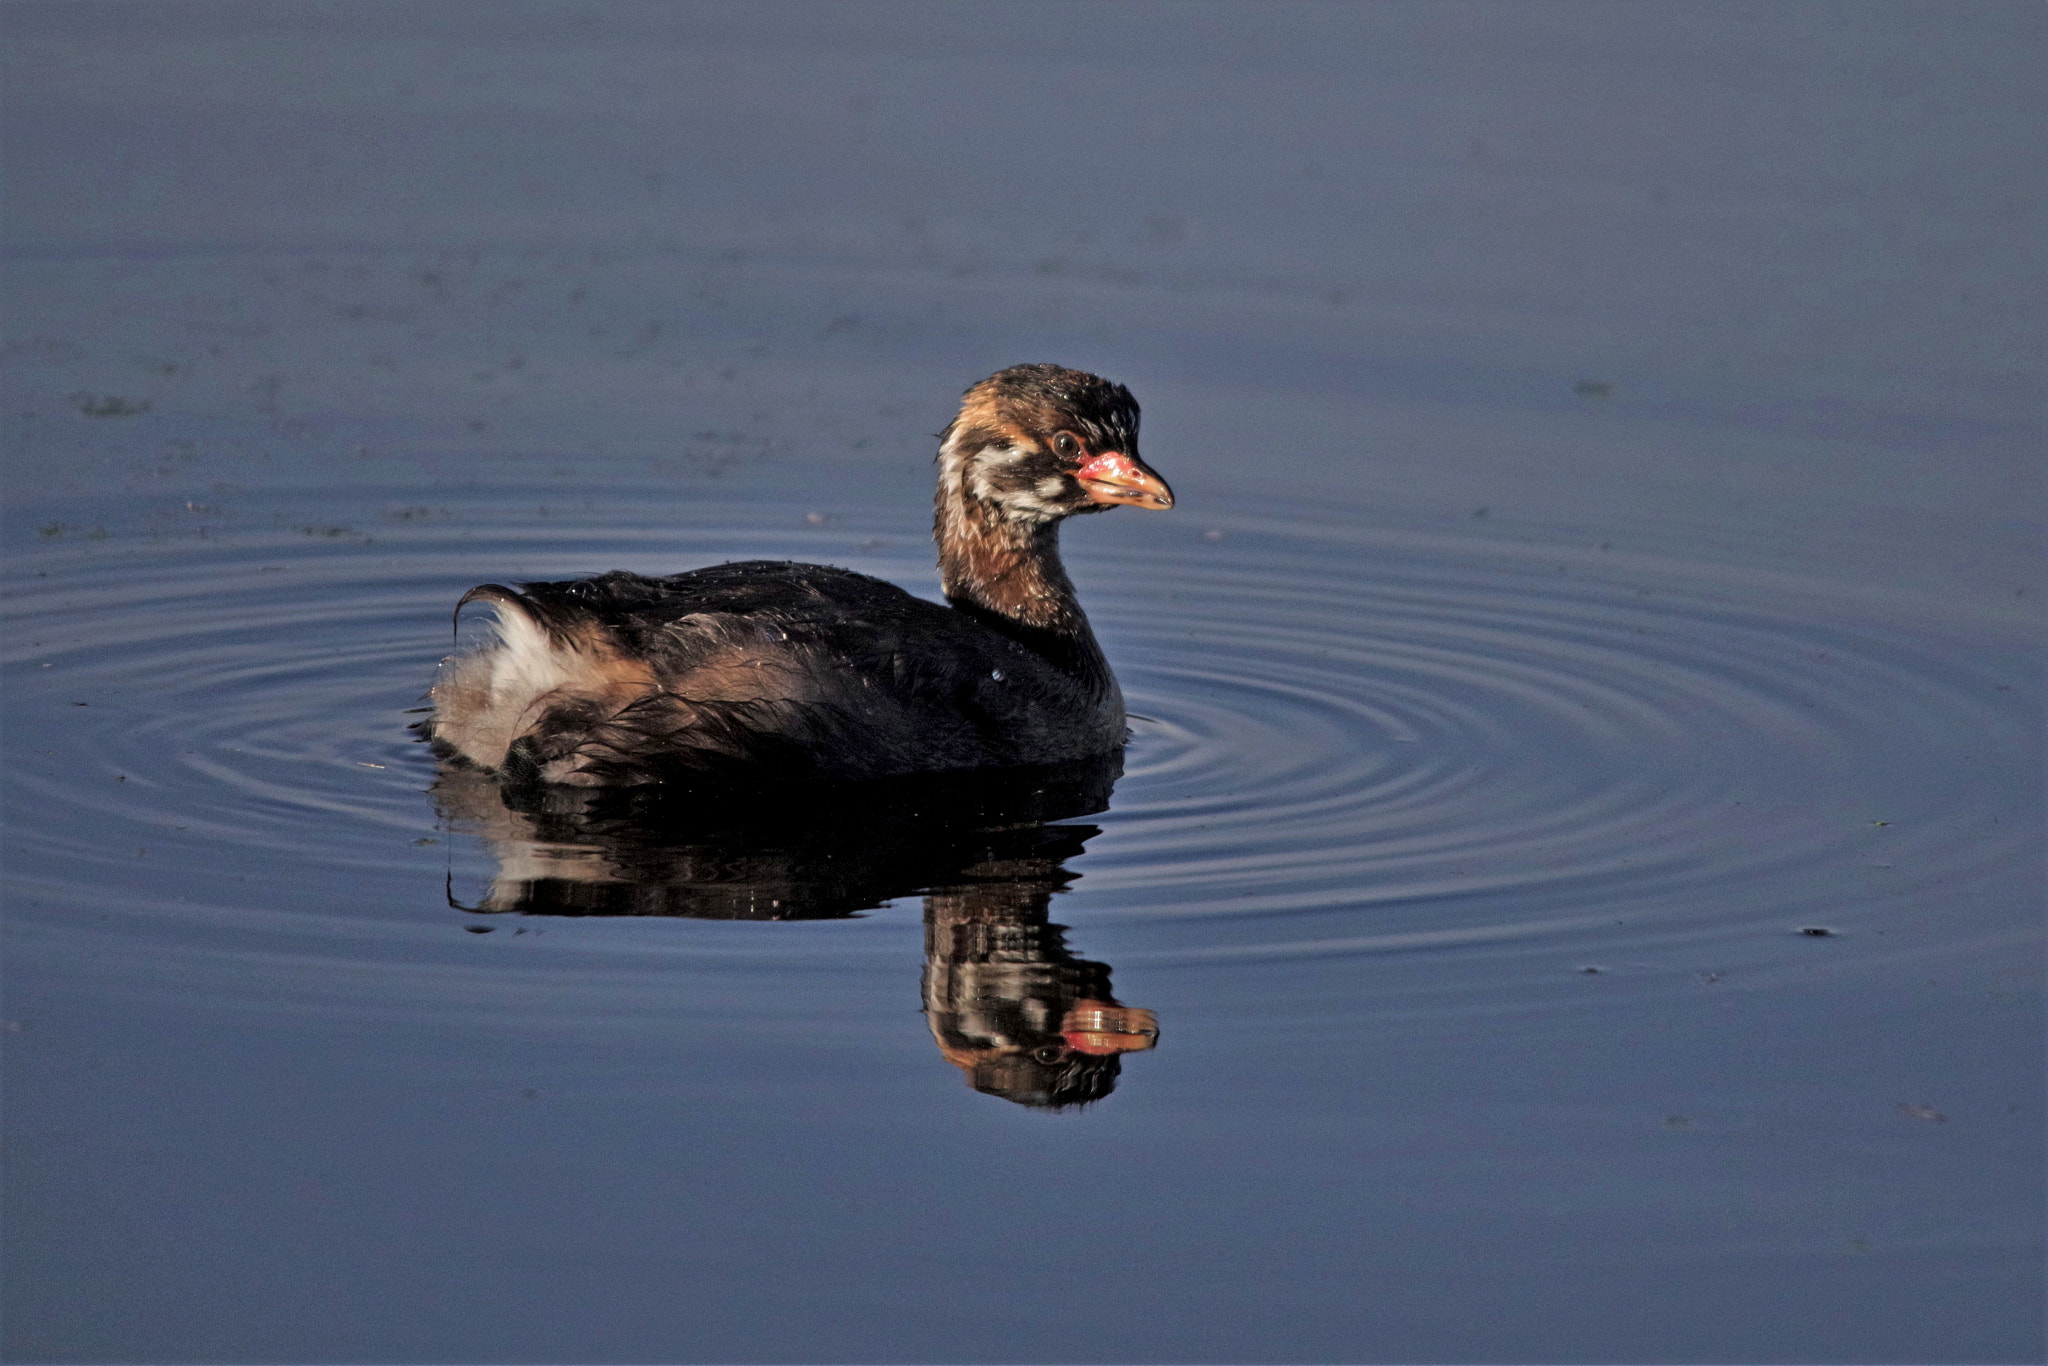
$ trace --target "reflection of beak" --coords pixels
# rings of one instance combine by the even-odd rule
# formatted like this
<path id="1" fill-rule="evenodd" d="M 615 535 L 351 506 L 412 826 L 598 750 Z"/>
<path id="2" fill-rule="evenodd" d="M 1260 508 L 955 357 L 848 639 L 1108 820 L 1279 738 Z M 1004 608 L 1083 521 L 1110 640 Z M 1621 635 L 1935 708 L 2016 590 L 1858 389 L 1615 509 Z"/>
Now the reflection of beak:
<path id="1" fill-rule="evenodd" d="M 1154 1012 L 1144 1009 L 1109 1005 L 1099 1002 L 1080 1002 L 1068 1011 L 1062 1022 L 1061 1031 L 1069 1047 L 1080 1053 L 1098 1056 L 1151 1049 L 1157 1045 L 1159 1030 Z"/>
<path id="2" fill-rule="evenodd" d="M 1114 505 L 1122 504 L 1157 510 L 1170 509 L 1174 503 L 1173 495 L 1165 482 L 1138 458 L 1115 451 L 1108 451 L 1095 456 L 1074 473 L 1092 503 Z"/>

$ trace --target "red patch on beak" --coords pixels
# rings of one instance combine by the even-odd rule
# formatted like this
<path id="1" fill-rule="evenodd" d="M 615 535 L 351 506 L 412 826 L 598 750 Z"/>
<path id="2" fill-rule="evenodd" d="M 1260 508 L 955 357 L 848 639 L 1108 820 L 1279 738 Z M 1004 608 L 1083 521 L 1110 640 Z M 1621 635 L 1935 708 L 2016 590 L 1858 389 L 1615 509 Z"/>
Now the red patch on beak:
<path id="1" fill-rule="evenodd" d="M 1092 457 L 1074 472 L 1092 502 L 1104 504 L 1125 504 L 1160 510 L 1173 507 L 1173 495 L 1163 480 L 1135 457 L 1116 451 L 1107 451 Z"/>

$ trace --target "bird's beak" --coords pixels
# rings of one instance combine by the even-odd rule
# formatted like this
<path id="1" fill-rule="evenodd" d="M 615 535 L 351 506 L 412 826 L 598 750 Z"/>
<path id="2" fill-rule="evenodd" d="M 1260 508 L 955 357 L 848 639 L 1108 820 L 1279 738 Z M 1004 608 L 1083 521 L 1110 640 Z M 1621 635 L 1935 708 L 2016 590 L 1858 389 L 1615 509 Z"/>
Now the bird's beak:
<path id="1" fill-rule="evenodd" d="M 1165 482 L 1138 458 L 1115 451 L 1107 451 L 1094 456 L 1074 473 L 1091 502 L 1109 505 L 1128 505 L 1157 510 L 1170 509 L 1174 503 L 1173 495 Z"/>
<path id="2" fill-rule="evenodd" d="M 1159 1030 L 1154 1012 L 1139 1008 L 1124 1007 L 1101 1001 L 1084 1000 L 1075 1003 L 1063 1019 L 1061 1027 L 1065 1040 L 1076 1052 L 1097 1056 L 1105 1056 L 1124 1052 L 1149 1050 L 1157 1045 Z"/>

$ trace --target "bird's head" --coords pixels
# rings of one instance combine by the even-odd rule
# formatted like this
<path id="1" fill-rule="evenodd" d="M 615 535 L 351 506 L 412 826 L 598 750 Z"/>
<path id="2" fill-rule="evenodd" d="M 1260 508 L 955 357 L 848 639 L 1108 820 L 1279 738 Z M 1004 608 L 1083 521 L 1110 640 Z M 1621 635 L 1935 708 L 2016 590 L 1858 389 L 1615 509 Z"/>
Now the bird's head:
<path id="1" fill-rule="evenodd" d="M 1138 457 L 1139 406 L 1126 388 L 1093 375 L 1048 364 L 1029 364 L 1010 367 L 971 387 L 964 396 L 960 414 L 944 433 L 940 453 L 943 498 L 948 485 L 1011 522 L 1035 524 L 1124 505 L 1160 510 L 1173 507 L 1173 495 L 1165 482 Z"/>

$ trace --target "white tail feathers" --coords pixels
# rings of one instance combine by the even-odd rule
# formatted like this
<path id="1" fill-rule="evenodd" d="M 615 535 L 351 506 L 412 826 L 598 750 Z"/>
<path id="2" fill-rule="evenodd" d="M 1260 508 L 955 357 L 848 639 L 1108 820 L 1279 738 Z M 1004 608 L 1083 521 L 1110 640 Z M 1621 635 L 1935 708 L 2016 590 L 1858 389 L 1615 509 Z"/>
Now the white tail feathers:
<path id="1" fill-rule="evenodd" d="M 603 686 L 603 680 L 591 657 L 554 639 L 533 617 L 522 602 L 506 593 L 477 590 L 463 600 L 487 602 L 495 611 L 495 642 L 443 660 L 432 694 L 435 711 L 435 735 L 475 763 L 494 770 L 502 765 L 512 744 L 545 714 L 544 699 L 582 683 Z"/>

